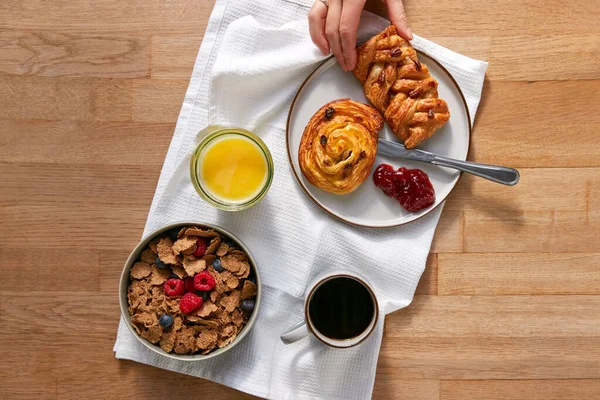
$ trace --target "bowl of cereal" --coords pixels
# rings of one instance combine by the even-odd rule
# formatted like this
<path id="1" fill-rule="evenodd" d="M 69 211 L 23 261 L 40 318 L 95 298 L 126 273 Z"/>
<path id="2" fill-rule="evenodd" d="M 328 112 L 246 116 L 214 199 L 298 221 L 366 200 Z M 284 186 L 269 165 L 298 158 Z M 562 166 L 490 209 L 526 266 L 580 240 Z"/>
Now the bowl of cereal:
<path id="1" fill-rule="evenodd" d="M 210 358 L 228 351 L 243 339 L 251 329 L 256 319 L 260 303 L 261 283 L 256 263 L 248 249 L 235 235 L 217 226 L 194 222 L 179 222 L 160 228 L 144 238 L 131 253 L 126 262 L 121 276 L 119 288 L 119 300 L 122 317 L 133 334 L 145 346 L 155 352 L 174 359 L 192 361 Z"/>

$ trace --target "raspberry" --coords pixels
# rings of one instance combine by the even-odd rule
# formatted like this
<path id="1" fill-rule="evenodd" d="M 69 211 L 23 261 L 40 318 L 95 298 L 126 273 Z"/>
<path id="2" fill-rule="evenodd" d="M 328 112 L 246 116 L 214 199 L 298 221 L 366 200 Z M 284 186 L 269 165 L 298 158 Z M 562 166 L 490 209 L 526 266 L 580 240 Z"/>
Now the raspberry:
<path id="1" fill-rule="evenodd" d="M 204 238 L 199 237 L 198 239 L 197 237 L 197 248 L 194 252 L 193 255 L 197 257 L 203 257 L 205 253 L 207 248 L 207 244 Z"/>
<path id="2" fill-rule="evenodd" d="M 195 293 L 196 291 L 195 287 L 194 286 L 194 279 L 191 277 L 186 277 L 185 279 L 184 277 L 185 292 L 188 293 Z"/>
<path id="3" fill-rule="evenodd" d="M 194 286 L 197 290 L 206 291 L 212 290 L 216 284 L 215 280 L 210 273 L 206 271 L 202 271 L 194 276 Z"/>
<path id="4" fill-rule="evenodd" d="M 202 307 L 203 303 L 202 298 L 192 293 L 186 293 L 180 300 L 179 309 L 184 313 L 189 313 L 194 311 Z"/>
<path id="5" fill-rule="evenodd" d="M 172 279 L 167 279 L 163 286 L 164 290 L 168 297 L 169 296 L 177 296 L 181 295 L 185 293 L 185 289 L 184 282 L 180 279 L 170 278 Z"/>

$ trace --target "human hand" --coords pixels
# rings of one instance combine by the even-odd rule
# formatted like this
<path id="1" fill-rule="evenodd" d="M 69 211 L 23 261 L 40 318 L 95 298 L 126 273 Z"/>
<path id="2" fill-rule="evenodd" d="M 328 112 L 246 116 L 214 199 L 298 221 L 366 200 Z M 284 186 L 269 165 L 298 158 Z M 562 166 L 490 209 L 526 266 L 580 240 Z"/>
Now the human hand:
<path id="1" fill-rule="evenodd" d="M 310 35 L 313 42 L 324 54 L 333 53 L 344 71 L 353 70 L 357 61 L 356 48 L 356 34 L 360 20 L 360 16 L 366 0 L 328 0 L 328 7 L 320 0 L 316 0 L 308 14 Z M 408 25 L 407 19 L 402 0 L 382 0 L 386 5 L 391 23 L 396 26 L 400 35 L 408 40 L 412 40 L 412 33 Z"/>

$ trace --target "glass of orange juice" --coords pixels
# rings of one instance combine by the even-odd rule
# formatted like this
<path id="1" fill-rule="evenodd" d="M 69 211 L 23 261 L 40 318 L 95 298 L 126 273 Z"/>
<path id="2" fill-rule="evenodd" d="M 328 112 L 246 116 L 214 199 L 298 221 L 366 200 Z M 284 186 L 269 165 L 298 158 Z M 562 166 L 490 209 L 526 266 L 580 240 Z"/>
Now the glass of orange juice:
<path id="1" fill-rule="evenodd" d="M 191 180 L 196 190 L 203 199 L 218 208 L 229 211 L 237 211 L 247 209 L 262 199 L 267 192 L 272 182 L 274 167 L 272 157 L 265 143 L 256 135 L 246 130 L 238 128 L 226 128 L 217 130 L 207 135 L 200 143 L 192 155 L 190 167 Z"/>

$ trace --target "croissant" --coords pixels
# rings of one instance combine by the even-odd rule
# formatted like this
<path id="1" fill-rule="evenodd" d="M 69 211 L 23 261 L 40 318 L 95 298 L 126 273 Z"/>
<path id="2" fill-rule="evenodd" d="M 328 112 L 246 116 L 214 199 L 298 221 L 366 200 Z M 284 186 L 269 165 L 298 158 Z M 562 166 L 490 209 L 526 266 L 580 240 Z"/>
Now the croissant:
<path id="1" fill-rule="evenodd" d="M 430 74 L 426 65 L 420 63 L 415 50 L 410 44 L 398 35 L 395 26 L 391 25 L 362 45 L 357 49 L 358 57 L 357 65 L 353 71 L 358 80 L 363 84 L 365 95 L 375 107 L 381 112 L 397 137 L 403 140 L 406 148 L 412 148 L 430 137 L 449 120 L 449 112 L 447 103 L 438 97 L 437 82 Z"/>
<path id="2" fill-rule="evenodd" d="M 377 110 L 370 106 L 347 99 L 340 99 L 328 103 L 322 107 L 313 115 L 305 129 L 300 143 L 298 156 L 301 171 L 310 183 L 325 191 L 337 194 L 343 194 L 351 192 L 363 183 L 369 175 L 376 156 L 377 148 L 378 132 L 383 126 L 383 119 Z"/>

